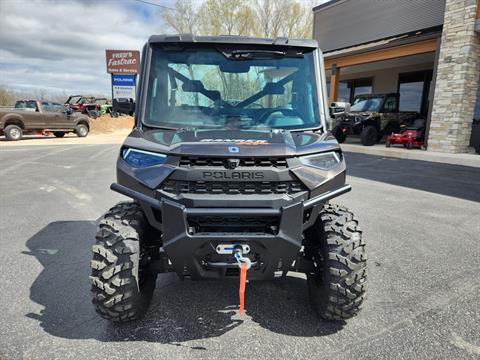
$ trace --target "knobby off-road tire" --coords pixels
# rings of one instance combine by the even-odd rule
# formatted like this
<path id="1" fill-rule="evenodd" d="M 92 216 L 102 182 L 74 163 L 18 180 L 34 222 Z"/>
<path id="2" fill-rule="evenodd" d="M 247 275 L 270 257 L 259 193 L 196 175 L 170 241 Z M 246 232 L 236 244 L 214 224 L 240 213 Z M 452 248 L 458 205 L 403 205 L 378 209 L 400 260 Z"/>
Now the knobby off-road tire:
<path id="1" fill-rule="evenodd" d="M 354 216 L 347 208 L 332 204 L 326 204 L 317 221 L 305 234 L 306 242 L 306 254 L 313 258 L 316 269 L 314 273 L 307 274 L 307 280 L 311 304 L 316 312 L 323 318 L 329 320 L 343 320 L 353 317 L 359 312 L 366 296 L 366 263 L 365 244 L 362 238 L 362 233 Z"/>
<path id="2" fill-rule="evenodd" d="M 364 128 L 361 132 L 360 136 L 361 142 L 364 146 L 373 146 L 377 142 L 379 134 L 377 130 L 374 126 L 369 125 Z"/>
<path id="3" fill-rule="evenodd" d="M 341 128 L 339 127 L 337 127 L 333 129 L 332 133 L 336 139 L 337 139 L 338 143 L 344 143 L 347 137 L 347 134 L 343 132 Z"/>
<path id="4" fill-rule="evenodd" d="M 142 244 L 145 239 L 148 224 L 139 204 L 132 202 L 121 202 L 109 210 L 100 222 L 96 238 L 96 243 L 93 247 L 93 259 L 91 263 L 91 288 L 95 310 L 104 318 L 116 322 L 127 322 L 141 318 L 147 310 L 155 287 L 156 275 L 145 271 L 143 262 L 145 255 Z"/>

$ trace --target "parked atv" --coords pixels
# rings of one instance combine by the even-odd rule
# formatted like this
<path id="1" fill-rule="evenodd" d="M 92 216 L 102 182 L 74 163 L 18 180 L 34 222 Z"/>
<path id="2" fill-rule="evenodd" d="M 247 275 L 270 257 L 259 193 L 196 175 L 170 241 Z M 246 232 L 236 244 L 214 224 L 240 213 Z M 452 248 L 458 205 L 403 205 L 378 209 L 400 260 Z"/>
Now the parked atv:
<path id="1" fill-rule="evenodd" d="M 124 114 L 126 115 L 133 116 L 135 112 L 135 108 L 136 104 L 134 100 L 131 98 L 119 98 L 117 99 L 113 99 L 113 104 L 112 111 L 115 117 L 116 117 L 120 114 Z"/>
<path id="2" fill-rule="evenodd" d="M 65 106 L 75 112 L 79 112 L 93 118 L 97 118 L 100 114 L 100 109 L 98 105 L 95 101 L 95 97 L 89 97 L 81 95 L 74 95 L 69 97 L 65 103 Z"/>
<path id="3" fill-rule="evenodd" d="M 91 281 L 94 307 L 103 318 L 119 323 L 141 318 L 147 311 L 159 273 L 176 272 L 180 278 L 203 279 L 237 278 L 240 282 L 240 313 L 243 308 L 243 291 L 247 281 L 282 278 L 290 271 L 305 272 L 312 307 L 326 320 L 348 319 L 358 313 L 365 298 L 366 282 L 365 242 L 355 215 L 344 206 L 332 204 L 330 200 L 352 190 L 345 182 L 346 167 L 344 155 L 335 138 L 326 131 L 327 109 L 322 91 L 325 86 L 317 81 L 325 78 L 316 41 L 279 38 L 273 40 L 229 36 L 207 37 L 157 35 L 151 37 L 144 47 L 135 127 L 122 146 L 117 162 L 117 183 L 111 184 L 111 189 L 133 199 L 116 205 L 108 211 L 100 221 L 93 252 Z M 189 302 L 201 301 L 202 294 Z"/>
<path id="4" fill-rule="evenodd" d="M 95 100 L 94 101 L 97 106 L 97 109 L 99 113 L 99 115 L 108 114 L 112 114 L 112 105 L 108 99 L 104 98 L 95 98 Z"/>
<path id="5" fill-rule="evenodd" d="M 385 136 L 390 134 L 399 132 L 402 126 L 407 126 L 413 123 L 413 121 L 419 117 L 419 114 L 415 112 L 399 112 L 399 94 L 395 93 L 390 93 L 386 94 L 377 94 L 357 95 L 349 111 L 346 111 L 343 116 L 337 116 L 338 120 L 332 131 L 338 142 L 342 143 L 346 140 L 347 136 L 353 134 L 360 135 L 361 143 L 366 146 L 371 146 L 378 142 Z"/>

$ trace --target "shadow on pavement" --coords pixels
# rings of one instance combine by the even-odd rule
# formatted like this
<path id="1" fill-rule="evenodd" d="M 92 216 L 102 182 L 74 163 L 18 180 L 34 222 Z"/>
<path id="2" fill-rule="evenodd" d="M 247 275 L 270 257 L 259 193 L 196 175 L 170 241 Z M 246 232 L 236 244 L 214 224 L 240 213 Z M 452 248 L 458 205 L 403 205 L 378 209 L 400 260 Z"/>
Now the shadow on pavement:
<path id="1" fill-rule="evenodd" d="M 180 281 L 175 274 L 160 274 L 157 282 L 157 286 L 149 312 L 143 320 L 133 323 L 121 325 L 112 324 L 98 317 L 94 311 L 90 301 L 89 265 L 96 227 L 94 222 L 84 221 L 61 221 L 51 223 L 27 241 L 25 255 L 34 256 L 44 268 L 30 287 L 30 300 L 44 307 L 39 314 L 33 313 L 26 314 L 27 317 L 37 320 L 42 328 L 53 336 L 70 339 L 96 339 L 100 341 L 148 341 L 183 346 L 181 342 L 220 336 L 242 324 L 246 318 L 250 317 L 263 328 L 282 334 L 307 337 L 328 335 L 341 329 L 345 323 L 331 323 L 325 322 L 314 316 L 309 305 L 305 280 L 291 277 L 284 280 L 268 282 L 255 282 L 247 285 L 246 296 L 246 316 L 239 316 L 236 312 L 238 301 L 238 280 L 214 281 Z"/>
<path id="2" fill-rule="evenodd" d="M 347 163 L 347 175 L 390 184 L 439 194 L 463 199 L 480 202 L 480 168 L 471 167 L 415 160 L 402 159 L 346 152 L 345 154 Z"/>

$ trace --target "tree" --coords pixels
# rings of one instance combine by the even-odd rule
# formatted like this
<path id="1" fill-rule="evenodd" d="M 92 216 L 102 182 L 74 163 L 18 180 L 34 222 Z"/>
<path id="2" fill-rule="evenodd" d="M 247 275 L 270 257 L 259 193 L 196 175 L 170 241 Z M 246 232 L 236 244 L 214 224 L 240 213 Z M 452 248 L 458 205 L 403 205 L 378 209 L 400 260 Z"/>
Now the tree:
<path id="1" fill-rule="evenodd" d="M 311 38 L 312 34 L 313 14 L 312 10 L 313 6 L 313 1 L 302 2 L 295 0 L 254 0 L 253 5 L 255 15 L 254 24 L 254 35 L 260 37 L 274 38 L 277 37 L 304 38 Z"/>
<path id="2" fill-rule="evenodd" d="M 163 12 L 162 16 L 165 22 L 173 28 L 177 33 L 182 34 L 188 33 L 193 34 L 198 33 L 199 27 L 199 12 L 193 1 L 189 0 L 177 0 L 175 4 L 175 10 L 167 10 Z"/>
<path id="3" fill-rule="evenodd" d="M 15 97 L 14 93 L 5 87 L 0 85 L 0 106 L 13 106 L 15 103 Z"/>
<path id="4" fill-rule="evenodd" d="M 202 20 L 199 26 L 200 28 L 200 33 L 207 35 L 248 35 L 252 25 L 254 16 L 252 9 L 250 8 L 245 0 L 206 0 L 201 6 L 199 10 L 200 18 Z"/>
<path id="5" fill-rule="evenodd" d="M 189 33 L 201 35 L 240 35 L 273 38 L 282 36 L 296 38 L 308 38 L 312 37 L 313 5 L 312 0 L 305 1 L 299 0 L 204 0 L 199 7 L 195 7 L 195 2 L 187 0 L 177 0 L 174 10 L 167 10 L 162 14 L 164 21 L 178 33 Z"/>

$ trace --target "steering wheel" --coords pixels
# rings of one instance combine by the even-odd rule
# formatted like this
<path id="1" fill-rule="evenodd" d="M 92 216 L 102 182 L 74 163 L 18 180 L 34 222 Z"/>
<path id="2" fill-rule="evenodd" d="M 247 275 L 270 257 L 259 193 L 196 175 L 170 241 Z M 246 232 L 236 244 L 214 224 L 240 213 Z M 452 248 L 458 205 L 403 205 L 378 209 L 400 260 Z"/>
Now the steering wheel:
<path id="1" fill-rule="evenodd" d="M 274 113 L 279 112 L 286 116 L 295 116 L 301 118 L 303 117 L 301 115 L 297 110 L 285 108 L 271 108 L 273 109 L 268 109 L 261 114 L 258 118 L 256 122 L 261 123 Z"/>

